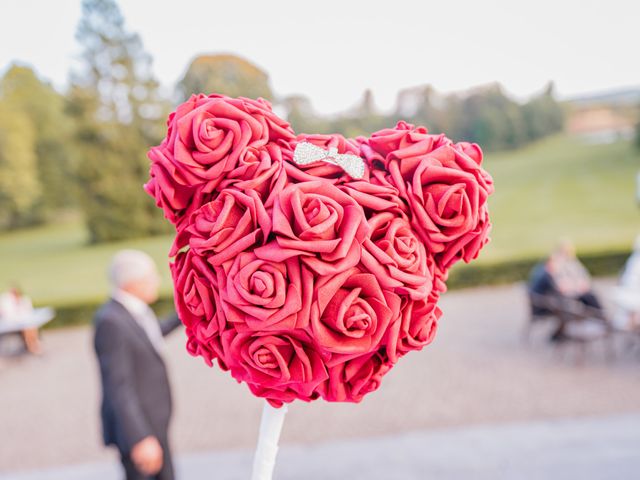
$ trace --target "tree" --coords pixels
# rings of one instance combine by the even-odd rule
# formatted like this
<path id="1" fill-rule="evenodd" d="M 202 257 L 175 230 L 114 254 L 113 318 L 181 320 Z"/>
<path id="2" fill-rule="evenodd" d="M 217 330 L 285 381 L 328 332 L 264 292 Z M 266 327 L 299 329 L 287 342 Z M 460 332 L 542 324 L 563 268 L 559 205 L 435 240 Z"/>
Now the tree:
<path id="1" fill-rule="evenodd" d="M 164 130 L 164 119 L 168 111 L 168 104 L 160 97 L 158 85 L 151 71 L 151 57 L 145 52 L 139 35 L 126 31 L 124 20 L 114 0 L 83 0 L 82 15 L 75 37 L 83 47 L 81 72 L 73 72 L 68 108 L 75 120 L 80 153 L 78 173 L 82 186 L 83 207 L 92 242 L 110 241 L 151 234 L 166 230 L 167 224 L 141 187 L 148 177 L 149 164 L 145 154 L 150 145 L 160 143 Z"/>
<path id="2" fill-rule="evenodd" d="M 202 55 L 195 58 L 189 66 L 184 76 L 178 85 L 178 95 L 181 101 L 188 99 L 193 93 L 219 93 L 234 97 L 242 96 L 252 98 L 260 97 L 270 100 L 274 97 L 269 84 L 268 75 L 262 70 L 248 61 L 233 55 Z"/>
<path id="3" fill-rule="evenodd" d="M 33 219 L 42 221 L 48 212 L 73 205 L 75 201 L 73 176 L 74 168 L 74 152 L 71 144 L 72 136 L 72 121 L 65 113 L 65 99 L 51 85 L 40 80 L 32 69 L 25 66 L 13 65 L 0 80 L 0 96 L 6 104 L 11 106 L 14 110 L 22 112 L 32 128 L 38 176 L 43 192 L 40 204 L 36 210 L 37 214 Z"/>
<path id="4" fill-rule="evenodd" d="M 27 115 L 1 101 L 0 106 L 0 228 L 5 229 L 18 227 L 32 223 L 32 218 L 36 213 L 33 208 L 41 199 L 41 188 L 38 177 L 35 149 L 35 137 L 32 125 Z"/>
<path id="5" fill-rule="evenodd" d="M 523 113 L 523 118 L 526 126 L 528 139 L 535 140 L 562 130 L 564 123 L 564 112 L 561 106 L 554 98 L 554 86 L 551 81 L 541 94 L 533 98 L 522 107 Z"/>

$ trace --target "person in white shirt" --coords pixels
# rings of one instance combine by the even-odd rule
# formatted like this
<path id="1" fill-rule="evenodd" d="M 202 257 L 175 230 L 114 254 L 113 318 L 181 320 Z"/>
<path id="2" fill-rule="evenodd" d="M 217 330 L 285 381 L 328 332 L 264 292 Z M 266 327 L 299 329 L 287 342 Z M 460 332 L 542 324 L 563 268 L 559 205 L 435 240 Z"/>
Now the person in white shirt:
<path id="1" fill-rule="evenodd" d="M 18 287 L 13 287 L 8 291 L 0 294 L 0 321 L 20 323 L 27 319 L 34 314 L 34 310 L 32 302 L 30 298 L 22 293 Z M 38 328 L 32 327 L 21 330 L 25 347 L 29 353 L 37 355 L 41 354 L 42 352 Z"/>

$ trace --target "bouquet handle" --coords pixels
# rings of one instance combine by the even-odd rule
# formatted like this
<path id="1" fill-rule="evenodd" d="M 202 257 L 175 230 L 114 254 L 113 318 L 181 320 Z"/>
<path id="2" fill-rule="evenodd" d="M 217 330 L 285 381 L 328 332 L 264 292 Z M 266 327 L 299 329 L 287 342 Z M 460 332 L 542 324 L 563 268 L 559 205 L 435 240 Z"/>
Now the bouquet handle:
<path id="1" fill-rule="evenodd" d="M 279 408 L 274 408 L 266 401 L 262 414 L 258 440 L 254 459 L 251 480 L 271 480 L 272 478 L 276 460 L 279 439 L 287 409 L 286 405 Z"/>

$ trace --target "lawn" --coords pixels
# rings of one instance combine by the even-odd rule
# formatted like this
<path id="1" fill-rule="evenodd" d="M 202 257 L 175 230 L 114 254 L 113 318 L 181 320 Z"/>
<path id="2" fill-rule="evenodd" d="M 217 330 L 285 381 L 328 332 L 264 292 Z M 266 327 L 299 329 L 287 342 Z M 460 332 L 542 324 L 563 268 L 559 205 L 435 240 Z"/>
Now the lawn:
<path id="1" fill-rule="evenodd" d="M 640 168 L 640 152 L 627 142 L 604 145 L 588 145 L 567 137 L 561 136 L 547 139 L 518 151 L 487 155 L 485 166 L 495 178 L 496 191 L 490 202 L 492 220 L 494 225 L 491 242 L 482 253 L 480 262 L 494 262 L 545 255 L 562 237 L 572 238 L 582 253 L 630 249 L 634 238 L 640 231 L 640 208 L 635 200 L 636 175 Z"/>
<path id="2" fill-rule="evenodd" d="M 494 225 L 493 240 L 481 256 L 480 262 L 491 263 L 542 256 L 549 251 L 560 237 L 571 237 L 577 244 L 580 252 L 587 253 L 629 248 L 636 234 L 640 232 L 640 211 L 635 201 L 635 179 L 640 166 L 640 153 L 627 143 L 593 146 L 582 144 L 576 140 L 561 136 L 548 139 L 518 151 L 487 155 L 486 167 L 495 178 L 496 192 L 491 201 L 491 212 Z M 58 305 L 98 300 L 107 294 L 105 268 L 111 255 L 120 248 L 139 248 L 151 254 L 161 268 L 164 294 L 172 291 L 166 255 L 172 239 L 167 236 L 96 246 L 88 245 L 86 233 L 78 220 L 68 220 L 58 224 L 0 235 L 0 291 L 16 283 L 35 299 L 37 303 Z"/>
<path id="3" fill-rule="evenodd" d="M 167 258 L 167 253 L 171 243 L 171 236 L 164 236 L 100 245 L 88 245 L 87 234 L 79 220 L 68 220 L 60 224 L 14 232 L 0 236 L 0 291 L 16 283 L 39 304 L 65 305 L 98 300 L 108 293 L 106 270 L 110 257 L 118 250 L 124 248 L 134 248 L 144 250 L 156 260 L 163 278 L 162 289 L 165 294 L 171 292 L 171 284 Z"/>

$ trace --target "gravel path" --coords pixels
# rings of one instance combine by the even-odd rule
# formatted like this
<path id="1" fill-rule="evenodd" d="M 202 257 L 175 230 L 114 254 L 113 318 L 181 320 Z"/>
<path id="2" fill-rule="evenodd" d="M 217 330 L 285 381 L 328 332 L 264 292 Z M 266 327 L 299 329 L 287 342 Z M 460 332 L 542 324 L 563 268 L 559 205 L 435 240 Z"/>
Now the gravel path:
<path id="1" fill-rule="evenodd" d="M 571 348 L 555 353 L 540 337 L 527 346 L 521 342 L 520 333 L 527 313 L 522 285 L 451 292 L 444 296 L 442 307 L 445 313 L 435 342 L 421 352 L 408 354 L 385 379 L 381 388 L 358 405 L 315 403 L 294 405 L 290 408 L 283 434 L 283 443 L 301 448 L 306 444 L 369 437 L 404 435 L 412 432 L 461 426 L 497 426 L 521 422 L 640 413 L 640 359 L 628 354 L 608 362 L 598 345 L 593 345 L 582 365 L 578 365 L 578 350 Z M 37 358 L 0 359 L 0 472 L 113 461 L 117 456 L 100 445 L 98 417 L 98 388 L 97 369 L 91 346 L 91 331 L 88 327 L 44 332 L 45 356 Z M 173 383 L 176 408 L 171 435 L 177 454 L 194 454 L 224 449 L 250 449 L 254 446 L 262 403 L 229 376 L 191 357 L 183 351 L 184 338 L 180 331 L 169 339 L 167 358 Z M 598 283 L 600 291 L 606 290 L 610 283 Z"/>

